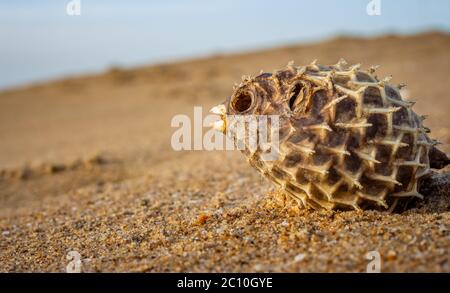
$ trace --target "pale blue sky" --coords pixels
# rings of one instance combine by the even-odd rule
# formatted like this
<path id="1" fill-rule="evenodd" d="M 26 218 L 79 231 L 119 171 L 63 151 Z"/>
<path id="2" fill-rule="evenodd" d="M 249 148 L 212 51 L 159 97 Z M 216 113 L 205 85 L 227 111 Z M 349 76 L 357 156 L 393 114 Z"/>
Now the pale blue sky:
<path id="1" fill-rule="evenodd" d="M 286 44 L 320 40 L 339 34 L 368 35 L 396 32 L 407 33 L 437 29 L 450 32 L 450 0 L 381 0 L 381 16 L 370 16 L 366 15 L 366 6 L 371 0 L 320 0 L 300 1 L 280 0 L 276 1 L 248 0 L 203 0 L 145 1 L 81 0 L 81 16 L 69 16 L 65 13 L 68 0 L 4 0 L 0 2 L 0 88 L 4 88 L 77 74 L 99 72 L 114 65 L 126 67 L 170 61 L 191 57 L 271 47 Z"/>

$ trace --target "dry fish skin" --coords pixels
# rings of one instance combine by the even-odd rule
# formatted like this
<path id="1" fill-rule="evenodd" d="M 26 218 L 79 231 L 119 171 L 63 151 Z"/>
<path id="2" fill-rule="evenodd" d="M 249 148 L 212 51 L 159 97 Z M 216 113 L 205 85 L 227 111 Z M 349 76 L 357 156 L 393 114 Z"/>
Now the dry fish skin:
<path id="1" fill-rule="evenodd" d="M 337 64 L 328 66 L 319 65 L 315 61 L 306 66 L 296 66 L 291 62 L 284 68 L 271 73 L 262 73 L 256 77 L 244 76 L 241 84 L 235 86 L 233 94 L 224 103 L 213 108 L 211 112 L 221 115 L 220 131 L 225 131 L 228 115 L 279 115 L 279 143 L 277 159 L 272 161 L 261 159 L 265 150 L 245 148 L 243 152 L 252 166 L 304 206 L 320 209 L 384 209 L 393 210 L 399 202 L 403 203 L 415 198 L 424 198 L 419 192 L 420 179 L 430 172 L 429 153 L 436 143 L 427 136 L 429 130 L 422 124 L 425 117 L 417 115 L 412 109 L 414 102 L 403 99 L 399 89 L 404 85 L 395 86 L 389 83 L 390 78 L 379 80 L 375 75 L 376 65 L 367 70 L 361 70 L 359 65 L 348 66 L 342 58 Z M 250 141 L 247 136 L 243 142 Z"/>

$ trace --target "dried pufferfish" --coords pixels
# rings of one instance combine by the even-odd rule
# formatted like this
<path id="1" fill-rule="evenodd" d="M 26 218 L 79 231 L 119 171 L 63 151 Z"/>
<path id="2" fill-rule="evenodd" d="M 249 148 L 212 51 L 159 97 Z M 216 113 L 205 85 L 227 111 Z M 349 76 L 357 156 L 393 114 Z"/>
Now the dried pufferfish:
<path id="1" fill-rule="evenodd" d="M 329 66 L 318 65 L 315 61 L 308 66 L 294 66 L 292 61 L 284 69 L 269 73 L 262 73 L 255 77 L 244 77 L 241 84 L 235 86 L 234 93 L 223 103 L 210 110 L 222 118 L 212 125 L 226 134 L 227 115 L 279 115 L 279 157 L 273 161 L 262 160 L 261 156 L 266 150 L 245 148 L 243 152 L 251 165 L 301 204 L 316 209 L 363 209 L 372 208 L 393 210 L 400 202 L 404 204 L 414 198 L 424 198 L 419 192 L 420 179 L 430 173 L 430 153 L 449 161 L 445 154 L 433 147 L 437 142 L 426 136 L 429 131 L 422 123 L 425 117 L 417 115 L 412 109 L 414 103 L 403 99 L 399 91 L 404 85 L 394 86 L 389 83 L 390 77 L 380 81 L 374 74 L 375 66 L 366 71 L 360 70 L 360 64 L 348 67 L 342 58 L 337 64 Z"/>

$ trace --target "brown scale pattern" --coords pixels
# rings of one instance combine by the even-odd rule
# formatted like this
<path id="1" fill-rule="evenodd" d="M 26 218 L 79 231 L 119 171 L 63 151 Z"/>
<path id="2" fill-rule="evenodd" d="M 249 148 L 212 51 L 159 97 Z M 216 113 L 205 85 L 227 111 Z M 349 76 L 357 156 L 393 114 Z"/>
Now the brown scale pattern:
<path id="1" fill-rule="evenodd" d="M 226 102 L 227 114 L 280 115 L 280 144 L 278 161 L 261 161 L 261 150 L 252 151 L 245 150 L 249 163 L 303 205 L 317 209 L 328 209 L 341 208 L 360 209 L 371 208 L 394 209 L 399 201 L 423 197 L 418 191 L 419 179 L 430 171 L 428 156 L 429 150 L 436 143 L 427 137 L 428 130 L 422 124 L 423 118 L 413 112 L 412 107 L 414 103 L 403 99 L 398 87 L 389 84 L 389 79 L 380 80 L 374 75 L 375 67 L 363 72 L 358 65 L 347 67 L 344 60 L 340 60 L 336 65 L 322 66 L 315 63 L 305 66 L 294 66 L 292 62 L 285 68 L 272 73 L 263 73 L 256 77 L 245 77 L 240 85 L 236 85 L 234 94 Z M 252 102 L 243 106 L 237 103 L 250 96 Z"/>

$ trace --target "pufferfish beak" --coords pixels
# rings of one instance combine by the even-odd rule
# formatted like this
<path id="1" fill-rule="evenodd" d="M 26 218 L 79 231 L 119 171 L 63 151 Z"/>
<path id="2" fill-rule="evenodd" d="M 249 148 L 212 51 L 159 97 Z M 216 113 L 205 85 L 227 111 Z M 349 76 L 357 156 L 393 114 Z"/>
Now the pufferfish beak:
<path id="1" fill-rule="evenodd" d="M 215 114 L 220 116 L 220 120 L 218 120 L 212 123 L 211 126 L 215 129 L 223 133 L 225 133 L 226 127 L 226 108 L 224 104 L 220 104 L 210 109 L 210 113 Z"/>

